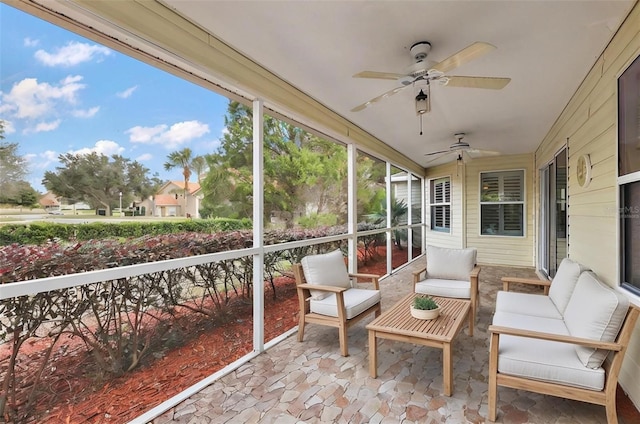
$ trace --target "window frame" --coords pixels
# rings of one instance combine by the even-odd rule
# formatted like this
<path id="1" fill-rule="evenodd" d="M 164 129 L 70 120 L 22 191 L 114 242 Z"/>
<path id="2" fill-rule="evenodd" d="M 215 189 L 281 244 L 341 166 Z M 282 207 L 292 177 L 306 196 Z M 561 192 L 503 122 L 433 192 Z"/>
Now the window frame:
<path id="1" fill-rule="evenodd" d="M 451 208 L 451 190 L 452 192 L 451 176 L 443 176 L 441 177 L 429 179 L 429 214 L 430 212 L 429 226 L 430 230 L 441 233 L 451 233 L 451 223 L 452 219 Z M 436 190 L 435 188 L 438 183 L 444 184 L 448 184 L 448 199 L 445 199 L 446 195 L 443 194 L 443 201 L 439 203 L 435 197 Z M 435 211 L 440 207 L 444 212 L 443 218 L 445 226 L 436 226 L 436 215 Z M 446 224 L 446 215 L 448 212 L 449 224 L 447 228 Z"/>
<path id="2" fill-rule="evenodd" d="M 526 169 L 521 168 L 515 169 L 507 169 L 480 171 L 478 178 L 478 235 L 481 237 L 498 237 L 527 238 L 527 223 L 526 219 L 527 211 L 527 196 Z M 501 206 L 508 205 L 521 205 L 521 220 L 522 234 L 504 234 L 500 232 L 493 234 L 484 234 L 482 228 L 482 210 L 484 205 L 499 205 L 499 217 L 500 221 L 504 222 L 504 210 Z M 503 181 L 503 175 L 508 174 L 514 174 L 521 173 L 521 200 L 516 201 L 512 200 L 482 201 L 483 174 L 500 174 L 499 193 L 502 193 Z"/>
<path id="3" fill-rule="evenodd" d="M 618 269 L 619 287 L 628 294 L 640 299 L 640 282 L 629 282 L 627 278 L 627 264 L 633 255 L 632 251 L 627 254 L 627 224 L 629 219 L 640 219 L 640 205 L 629 205 L 625 199 L 625 192 L 627 188 L 640 183 L 640 170 L 633 169 L 625 169 L 626 173 L 622 174 L 623 162 L 623 151 L 628 131 L 625 125 L 628 112 L 635 116 L 636 110 L 626 110 L 628 104 L 622 94 L 621 86 L 623 78 L 628 71 L 640 73 L 640 55 L 630 60 L 616 78 L 616 95 L 617 102 L 616 121 L 617 131 L 616 150 L 617 200 L 617 211 L 618 261 Z M 640 104 L 635 104 L 637 110 Z M 632 245 L 629 249 L 633 249 Z"/>

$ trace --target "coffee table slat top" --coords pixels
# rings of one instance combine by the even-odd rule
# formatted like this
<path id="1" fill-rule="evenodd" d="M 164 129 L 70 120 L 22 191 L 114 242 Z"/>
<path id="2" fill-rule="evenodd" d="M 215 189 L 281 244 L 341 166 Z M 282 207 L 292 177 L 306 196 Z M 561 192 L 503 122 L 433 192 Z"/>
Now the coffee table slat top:
<path id="1" fill-rule="evenodd" d="M 410 307 L 416 294 L 411 293 L 402 299 L 366 326 L 368 330 L 391 332 L 395 334 L 421 338 L 428 334 L 429 339 L 438 341 L 451 342 L 462 326 L 462 322 L 466 319 L 470 304 L 468 300 L 437 297 L 433 296 L 440 308 L 440 317 L 430 320 L 424 320 L 413 318 L 410 312 Z"/>

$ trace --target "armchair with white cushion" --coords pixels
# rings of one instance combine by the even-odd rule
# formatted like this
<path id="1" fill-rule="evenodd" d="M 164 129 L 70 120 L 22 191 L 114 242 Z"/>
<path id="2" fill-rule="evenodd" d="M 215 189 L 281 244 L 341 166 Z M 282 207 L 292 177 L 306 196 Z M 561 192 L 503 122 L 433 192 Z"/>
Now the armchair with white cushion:
<path id="1" fill-rule="evenodd" d="M 466 299 L 470 299 L 471 307 L 471 312 L 469 316 L 469 333 L 472 337 L 476 315 L 479 304 L 478 278 L 480 271 L 480 267 L 476 266 L 477 249 L 473 248 L 460 249 L 452 248 L 445 248 L 429 245 L 426 249 L 426 266 L 413 273 L 414 292 L 434 296 Z M 421 273 L 425 273 L 425 277 L 421 278 Z"/>
<path id="2" fill-rule="evenodd" d="M 310 255 L 303 258 L 300 264 L 293 264 L 293 270 L 296 281 L 300 310 L 298 333 L 298 341 L 303 341 L 305 325 L 311 323 L 335 327 L 339 330 L 340 349 L 343 356 L 348 356 L 347 329 L 373 312 L 377 318 L 381 313 L 380 302 L 381 296 L 379 288 L 378 275 L 368 274 L 349 274 L 341 250 L 336 250 L 325 254 Z M 366 279 L 373 285 L 372 289 L 360 288 L 358 284 L 358 279 Z"/>

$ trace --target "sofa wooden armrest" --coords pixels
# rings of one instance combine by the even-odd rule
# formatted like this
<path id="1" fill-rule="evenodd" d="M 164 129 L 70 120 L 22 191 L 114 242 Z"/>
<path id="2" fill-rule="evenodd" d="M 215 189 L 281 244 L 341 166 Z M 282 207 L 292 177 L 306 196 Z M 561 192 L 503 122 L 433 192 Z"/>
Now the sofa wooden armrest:
<path id="1" fill-rule="evenodd" d="M 542 286 L 544 289 L 544 294 L 548 295 L 550 284 L 551 286 L 551 281 L 532 278 L 508 277 L 502 277 L 503 289 L 505 291 L 510 291 L 510 284 L 515 283 L 520 284 Z"/>
<path id="2" fill-rule="evenodd" d="M 589 347 L 614 351 L 620 351 L 623 347 L 621 344 L 613 342 L 605 342 L 597 340 L 589 339 L 557 334 L 520 329 L 494 325 L 490 325 L 488 330 L 493 338 L 493 334 L 500 335 L 506 335 L 523 337 L 574 344 Z"/>

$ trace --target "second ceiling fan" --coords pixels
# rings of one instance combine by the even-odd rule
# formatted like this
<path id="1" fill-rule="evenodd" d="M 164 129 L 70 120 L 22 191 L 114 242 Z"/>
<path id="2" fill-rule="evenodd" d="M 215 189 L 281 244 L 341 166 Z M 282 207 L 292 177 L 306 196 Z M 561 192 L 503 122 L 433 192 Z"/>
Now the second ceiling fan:
<path id="1" fill-rule="evenodd" d="M 420 41 L 411 46 L 410 53 L 415 62 L 402 73 L 381 72 L 373 71 L 362 71 L 352 76 L 356 78 L 364 78 L 394 80 L 399 80 L 401 85 L 351 109 L 352 112 L 358 112 L 381 100 L 397 93 L 412 85 L 421 87 L 421 91 L 416 98 L 416 103 L 423 95 L 425 100 L 428 93 L 424 93 L 429 87 L 432 82 L 451 87 L 460 87 L 494 89 L 502 89 L 510 82 L 510 78 L 495 77 L 451 76 L 445 74 L 454 69 L 495 49 L 497 47 L 485 42 L 476 42 L 468 46 L 451 56 L 437 63 L 426 61 L 432 45 L 427 41 Z M 418 114 L 425 113 L 429 109 L 421 110 L 417 109 Z"/>

